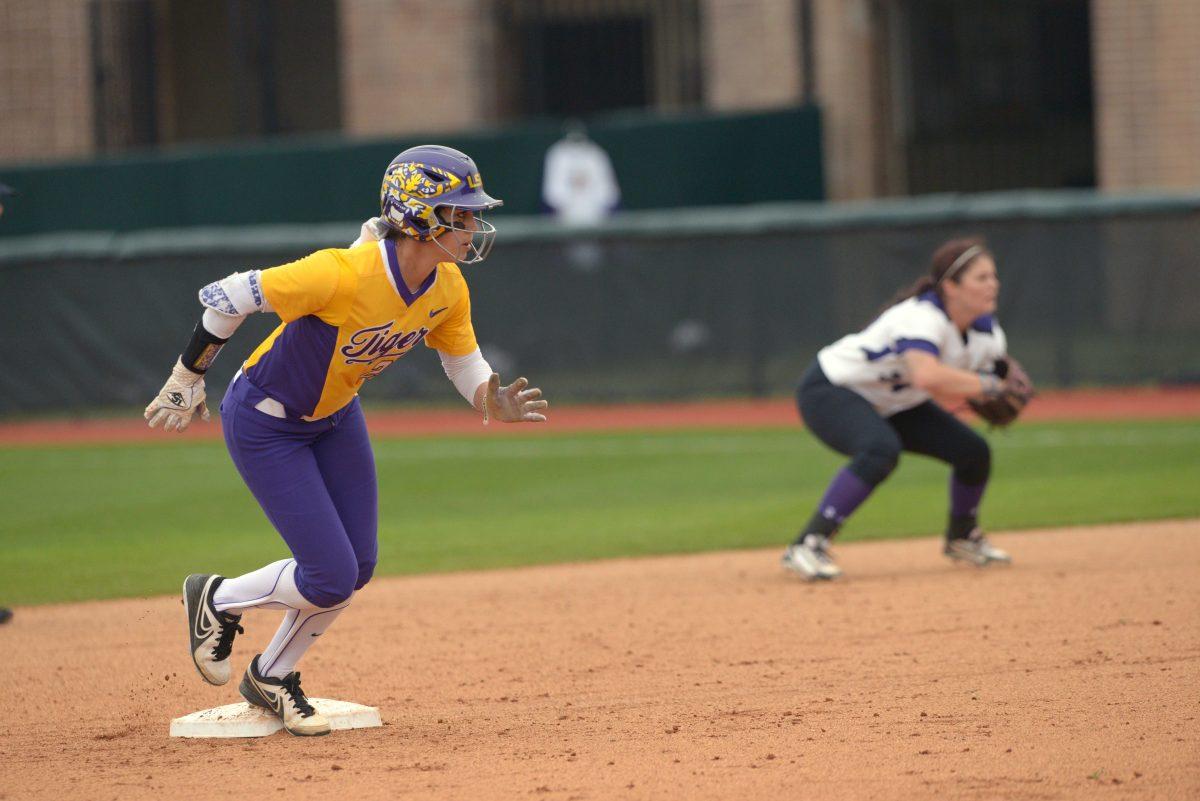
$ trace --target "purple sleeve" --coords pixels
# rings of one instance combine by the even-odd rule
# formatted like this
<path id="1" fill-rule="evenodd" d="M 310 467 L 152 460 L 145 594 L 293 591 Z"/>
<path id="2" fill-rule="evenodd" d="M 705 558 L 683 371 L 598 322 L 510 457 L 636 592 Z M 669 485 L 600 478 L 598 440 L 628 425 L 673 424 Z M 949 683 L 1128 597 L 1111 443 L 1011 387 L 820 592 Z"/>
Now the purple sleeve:
<path id="1" fill-rule="evenodd" d="M 909 339 L 901 338 L 896 341 L 895 352 L 899 354 L 909 350 L 918 350 L 926 352 L 936 357 L 940 356 L 940 349 L 932 342 L 922 339 Z"/>

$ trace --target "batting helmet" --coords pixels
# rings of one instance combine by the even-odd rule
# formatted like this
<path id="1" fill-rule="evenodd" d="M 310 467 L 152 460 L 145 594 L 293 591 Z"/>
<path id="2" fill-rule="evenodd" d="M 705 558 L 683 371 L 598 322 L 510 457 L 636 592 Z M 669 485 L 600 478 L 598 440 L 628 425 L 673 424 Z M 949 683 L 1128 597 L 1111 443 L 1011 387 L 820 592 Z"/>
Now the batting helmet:
<path id="1" fill-rule="evenodd" d="M 463 231 L 472 234 L 471 252 L 461 262 L 467 264 L 481 262 L 493 244 L 496 228 L 483 219 L 483 212 L 502 206 L 502 201 L 491 197 L 484 190 L 481 176 L 473 160 L 462 152 L 441 145 L 423 145 L 405 150 L 391 161 L 383 179 L 381 191 L 381 218 L 394 230 L 406 236 L 423 241 L 436 241 L 447 230 Z M 455 221 L 456 211 L 471 211 L 475 221 L 474 229 L 461 228 Z"/>

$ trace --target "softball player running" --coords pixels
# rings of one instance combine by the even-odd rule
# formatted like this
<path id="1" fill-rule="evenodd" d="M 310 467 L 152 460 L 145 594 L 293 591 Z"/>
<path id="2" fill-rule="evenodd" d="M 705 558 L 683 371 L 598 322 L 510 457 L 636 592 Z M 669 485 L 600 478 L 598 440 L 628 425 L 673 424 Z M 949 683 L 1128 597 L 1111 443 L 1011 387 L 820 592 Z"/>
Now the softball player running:
<path id="1" fill-rule="evenodd" d="M 166 384 L 144 412 L 150 426 L 183 431 L 196 413 L 206 420 L 204 373 L 247 314 L 263 311 L 278 314 L 282 323 L 253 351 L 231 383 L 221 405 L 223 435 L 236 468 L 293 555 L 237 578 L 200 574 L 188 576 L 183 587 L 192 660 L 208 683 L 223 685 L 230 679 L 229 655 L 245 609 L 278 609 L 286 614 L 267 650 L 252 659 L 238 688 L 247 702 L 274 711 L 292 735 L 326 735 L 330 724 L 308 703 L 295 667 L 303 654 L 340 614 L 372 575 L 377 556 L 377 488 L 373 456 L 357 394 L 361 385 L 421 342 L 438 351 L 448 378 L 488 421 L 543 422 L 547 401 L 521 377 L 505 388 L 480 353 L 473 330 L 467 286 L 457 264 L 481 263 L 493 242 L 495 228 L 483 216 L 502 202 L 487 195 L 475 163 L 463 153 L 443 146 L 421 146 L 401 152 L 386 169 L 381 194 L 381 216 L 365 223 L 361 235 L 349 249 L 326 249 L 284 266 L 233 274 L 200 290 L 204 314 Z"/>
<path id="2" fill-rule="evenodd" d="M 950 400 L 1000 395 L 1006 388 L 1003 380 L 989 370 L 1006 354 L 1005 334 L 994 317 L 999 287 L 994 258 L 980 239 L 946 241 L 933 255 L 931 270 L 860 333 L 851 334 L 822 349 L 801 380 L 797 395 L 804 423 L 824 444 L 852 459 L 833 479 L 809 521 L 783 555 L 783 565 L 807 579 L 832 579 L 842 574 L 828 552 L 829 541 L 844 522 L 896 467 L 902 450 L 931 456 L 951 465 L 949 519 L 944 550 L 947 557 L 980 566 L 1011 560 L 1008 554 L 990 545 L 977 524 L 977 515 L 990 473 L 990 450 L 986 440 L 933 401 L 934 397 Z"/>

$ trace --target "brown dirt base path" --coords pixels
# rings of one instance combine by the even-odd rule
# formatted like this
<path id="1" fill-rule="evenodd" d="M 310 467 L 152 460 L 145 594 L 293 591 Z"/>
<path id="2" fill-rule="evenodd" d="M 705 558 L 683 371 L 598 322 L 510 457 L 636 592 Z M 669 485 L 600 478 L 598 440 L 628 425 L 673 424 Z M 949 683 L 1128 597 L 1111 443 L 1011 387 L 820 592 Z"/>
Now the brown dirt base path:
<path id="1" fill-rule="evenodd" d="M 811 586 L 783 574 L 773 549 L 381 580 L 370 585 L 304 661 L 304 682 L 311 694 L 379 705 L 386 727 L 305 740 L 278 734 L 258 741 L 180 741 L 166 737 L 170 718 L 236 699 L 235 683 L 214 689 L 199 680 L 186 654 L 181 604 L 169 597 L 23 609 L 0 631 L 1 799 L 429 799 L 777 799 L 818 798 L 1061 799 L 1200 798 L 1200 520 L 996 535 L 1017 556 L 1014 567 L 978 570 L 945 564 L 935 540 L 842 545 L 837 552 L 848 575 L 842 581 Z M 277 613 L 248 614 L 248 631 L 233 651 L 236 672 L 269 637 Z"/>

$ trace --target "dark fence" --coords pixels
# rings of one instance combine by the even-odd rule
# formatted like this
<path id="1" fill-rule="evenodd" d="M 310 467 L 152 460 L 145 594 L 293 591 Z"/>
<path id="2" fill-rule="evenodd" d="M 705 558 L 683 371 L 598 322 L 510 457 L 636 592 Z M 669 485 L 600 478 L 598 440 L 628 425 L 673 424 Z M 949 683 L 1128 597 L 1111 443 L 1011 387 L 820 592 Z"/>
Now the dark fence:
<path id="1" fill-rule="evenodd" d="M 509 220 L 488 263 L 465 270 L 472 289 L 475 324 L 485 354 L 505 376 L 528 374 L 559 402 L 786 394 L 820 346 L 867 323 L 894 291 L 925 270 L 930 253 L 944 238 L 967 233 L 984 234 L 996 251 L 1002 283 L 1000 319 L 1016 352 L 1043 386 L 1200 380 L 1200 289 L 1200 196 L 1106 198 L 1081 191 L 910 199 L 858 205 L 769 205 L 624 215 L 603 228 L 585 232 L 562 229 L 541 218 Z M 18 239 L 0 243 L 0 415 L 143 403 L 157 390 L 199 316 L 197 288 L 232 271 L 282 263 L 318 248 L 346 243 L 356 234 L 356 224 L 108 235 L 80 234 Z M 456 401 L 433 353 L 413 353 L 364 388 L 368 401 Z M 274 316 L 257 315 L 240 331 L 213 368 L 213 395 L 219 395 L 231 374 L 273 324 Z"/>

